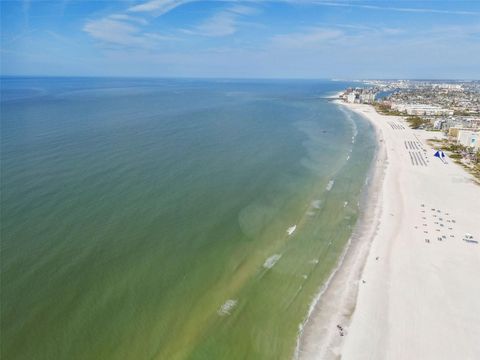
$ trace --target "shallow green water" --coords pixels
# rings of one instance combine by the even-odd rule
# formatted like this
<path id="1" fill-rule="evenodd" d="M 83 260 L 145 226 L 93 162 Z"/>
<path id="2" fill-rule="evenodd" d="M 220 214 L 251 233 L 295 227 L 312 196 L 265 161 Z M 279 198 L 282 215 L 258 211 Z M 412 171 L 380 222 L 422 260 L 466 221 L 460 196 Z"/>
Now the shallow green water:
<path id="1" fill-rule="evenodd" d="M 294 351 L 298 329 L 316 292 L 331 270 L 349 236 L 358 214 L 358 200 L 374 150 L 373 131 L 367 123 L 320 97 L 347 85 L 327 82 L 222 81 L 10 78 L 2 80 L 1 189 L 2 256 L 1 303 L 2 357 L 10 359 L 289 359 Z M 296 224 L 296 231 L 289 237 L 286 229 Z"/>

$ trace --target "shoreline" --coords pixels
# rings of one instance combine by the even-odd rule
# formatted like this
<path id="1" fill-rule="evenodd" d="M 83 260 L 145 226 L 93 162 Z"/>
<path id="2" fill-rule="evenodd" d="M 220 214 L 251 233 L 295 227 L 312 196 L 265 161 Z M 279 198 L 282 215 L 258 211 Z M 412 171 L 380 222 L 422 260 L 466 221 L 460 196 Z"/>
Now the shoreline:
<path id="1" fill-rule="evenodd" d="M 374 177 L 365 195 L 368 199 L 351 237 L 342 263 L 341 259 L 305 324 L 297 355 L 298 359 L 355 359 L 416 358 L 429 359 L 480 358 L 480 345 L 476 339 L 480 338 L 480 284 L 476 275 L 480 273 L 480 244 L 461 241 L 465 233 L 471 233 L 477 241 L 480 237 L 480 215 L 478 211 L 480 193 L 471 175 L 452 162 L 443 163 L 433 157 L 433 150 L 427 143 L 429 132 L 410 129 L 401 117 L 380 115 L 369 105 L 349 104 L 338 101 L 336 103 L 362 116 L 375 127 L 378 142 L 377 157 L 373 163 Z M 336 325 L 341 325 L 342 337 Z"/>
<path id="2" fill-rule="evenodd" d="M 353 312 L 362 270 L 368 254 L 372 238 L 378 225 L 378 221 L 370 222 L 379 215 L 380 208 L 378 192 L 381 188 L 387 162 L 387 158 L 380 128 L 370 121 L 366 119 L 374 128 L 376 143 L 376 150 L 366 178 L 366 183 L 360 201 L 360 215 L 342 254 L 328 279 L 322 286 L 312 302 L 309 312 L 303 325 L 303 331 L 297 340 L 297 347 L 293 359 L 324 359 L 335 358 L 339 356 L 338 350 L 342 341 L 337 326 L 341 324 L 342 328 L 346 329 L 350 321 L 350 317 Z M 338 106 L 358 114 L 336 96 L 333 102 Z M 347 279 L 349 282 L 347 287 L 343 285 Z M 341 304 L 340 309 L 337 309 L 339 300 Z"/>

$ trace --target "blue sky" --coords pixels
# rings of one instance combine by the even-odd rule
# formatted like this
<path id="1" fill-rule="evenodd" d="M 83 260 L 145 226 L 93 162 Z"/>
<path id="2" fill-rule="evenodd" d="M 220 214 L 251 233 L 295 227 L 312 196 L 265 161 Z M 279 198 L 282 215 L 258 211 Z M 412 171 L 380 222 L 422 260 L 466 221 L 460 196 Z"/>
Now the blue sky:
<path id="1" fill-rule="evenodd" d="M 241 1 L 149 0 L 100 1 L 70 0 L 57 1 L 35 0 L 1 0 L 1 74 L 6 75 L 42 75 L 194 77 L 289 78 L 340 78 L 344 79 L 379 78 L 480 78 L 480 1 L 428 1 L 260 0 Z"/>

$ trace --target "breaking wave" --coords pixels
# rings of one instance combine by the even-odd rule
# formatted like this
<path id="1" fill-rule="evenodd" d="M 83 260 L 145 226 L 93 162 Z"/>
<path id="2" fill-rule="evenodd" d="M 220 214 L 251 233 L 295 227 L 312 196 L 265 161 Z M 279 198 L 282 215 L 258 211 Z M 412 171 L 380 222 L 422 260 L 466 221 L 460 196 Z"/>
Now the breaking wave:
<path id="1" fill-rule="evenodd" d="M 229 299 L 217 310 L 218 315 L 223 316 L 229 315 L 231 314 L 231 310 L 235 307 L 238 301 L 235 299 Z"/>
<path id="2" fill-rule="evenodd" d="M 335 181 L 334 180 L 330 180 L 327 185 L 326 188 L 327 191 L 330 191 L 333 187 Z"/>
<path id="3" fill-rule="evenodd" d="M 279 254 L 275 254 L 266 259 L 263 265 L 263 267 L 267 269 L 271 269 L 278 261 L 281 257 L 283 255 Z"/>

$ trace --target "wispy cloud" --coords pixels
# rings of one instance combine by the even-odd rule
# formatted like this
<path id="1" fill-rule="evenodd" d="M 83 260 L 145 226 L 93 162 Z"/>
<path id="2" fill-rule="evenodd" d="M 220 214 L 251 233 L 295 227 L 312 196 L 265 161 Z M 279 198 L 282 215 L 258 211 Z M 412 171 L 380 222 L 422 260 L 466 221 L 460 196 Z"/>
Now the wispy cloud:
<path id="1" fill-rule="evenodd" d="M 225 10 L 219 11 L 198 25 L 190 29 L 183 30 L 183 32 L 192 35 L 197 35 L 215 37 L 227 36 L 234 34 L 237 30 L 238 21 L 242 16 L 251 15 L 258 13 L 258 10 L 252 7 L 240 5 L 235 5 Z"/>
<path id="2" fill-rule="evenodd" d="M 106 17 L 98 20 L 92 20 L 87 22 L 84 27 L 83 30 L 95 39 L 110 44 L 134 46 L 143 46 L 147 45 L 144 38 L 138 36 L 139 32 L 138 27 L 132 25 L 124 22 Z"/>
<path id="3" fill-rule="evenodd" d="M 84 25 L 83 30 L 88 33 L 91 37 L 106 44 L 142 47 L 151 47 L 153 43 L 165 40 L 171 40 L 172 36 L 157 34 L 145 31 L 149 23 L 148 18 L 157 17 L 162 15 L 184 4 L 199 0 L 153 0 L 132 6 L 126 9 L 124 13 L 115 13 L 96 20 L 88 20 Z M 225 9 L 217 12 L 196 26 L 186 29 L 180 30 L 185 34 L 201 36 L 217 37 L 231 35 L 237 31 L 238 21 L 241 17 L 258 13 L 255 8 L 248 6 L 237 4 Z M 223 2 L 236 2 L 236 0 L 219 0 Z"/>
<path id="4" fill-rule="evenodd" d="M 258 10 L 253 5 L 261 4 L 266 2 L 275 3 L 288 3 L 294 6 L 302 4 L 333 7 L 356 8 L 377 11 L 386 11 L 459 15 L 480 15 L 480 13 L 473 11 L 446 10 L 431 8 L 418 8 L 385 6 L 360 2 L 309 0 L 217 0 L 216 2 L 235 4 L 228 8 L 215 13 L 200 23 L 180 30 L 185 34 L 209 37 L 222 37 L 234 34 L 238 31 L 239 22 L 242 17 L 255 14 Z M 123 13 L 116 13 L 99 20 L 90 21 L 85 25 L 84 30 L 97 40 L 111 43 L 144 46 L 148 45 L 151 40 L 142 35 L 139 27 L 144 27 L 148 25 L 148 18 L 159 17 L 179 7 L 199 0 L 148 0 L 125 9 Z M 315 29 L 303 35 L 299 34 L 277 35 L 276 44 L 291 42 L 292 47 L 297 40 L 297 47 L 304 42 L 316 42 L 328 40 L 329 37 L 338 35 L 338 30 L 329 33 L 326 29 Z M 386 34 L 395 35 L 402 34 L 400 29 L 385 29 Z M 29 2 L 25 0 L 24 5 L 27 9 Z"/>
<path id="5" fill-rule="evenodd" d="M 113 17 L 109 16 L 101 19 L 88 21 L 84 26 L 83 30 L 89 34 L 93 38 L 104 44 L 130 47 L 149 48 L 154 48 L 159 42 L 163 41 L 174 40 L 175 38 L 171 36 L 150 32 L 143 31 L 140 27 L 115 19 L 116 18 L 123 18 L 121 17 Z"/>
<path id="6" fill-rule="evenodd" d="M 479 16 L 480 12 L 476 11 L 460 10 L 447 10 L 431 8 L 398 7 L 374 5 L 358 1 L 356 2 L 342 1 L 304 0 L 220 0 L 216 0 L 219 2 L 232 2 L 255 3 L 286 3 L 300 5 L 305 4 L 326 6 L 360 8 L 364 9 L 416 13 L 426 13 L 439 14 L 456 15 Z M 137 12 L 155 12 L 157 16 L 165 13 L 187 3 L 201 1 L 199 0 L 152 0 L 130 7 L 128 11 Z"/>
<path id="7" fill-rule="evenodd" d="M 259 10 L 256 8 L 250 6 L 240 5 L 234 5 L 236 6 L 232 6 L 229 10 L 229 12 L 239 15 L 254 15 L 259 13 Z"/>
<path id="8" fill-rule="evenodd" d="M 479 16 L 480 14 L 479 12 L 470 11 L 450 10 L 446 10 L 427 8 L 412 8 L 390 7 L 384 7 L 372 5 L 362 5 L 361 7 L 366 9 L 381 10 L 387 10 L 400 12 L 419 13 L 431 13 L 438 14 L 461 15 L 466 15 Z"/>
<path id="9" fill-rule="evenodd" d="M 140 17 L 131 16 L 126 14 L 113 14 L 108 17 L 109 18 L 115 20 L 129 21 L 132 22 L 142 25 L 147 25 L 148 23 L 149 22 L 145 19 Z"/>
<path id="10" fill-rule="evenodd" d="M 150 48 L 160 41 L 171 40 L 173 37 L 145 31 L 145 27 L 150 23 L 147 19 L 141 16 L 143 14 L 151 16 L 160 16 L 177 7 L 195 0 L 151 0 L 129 7 L 123 12 L 111 14 L 102 18 L 93 20 L 88 20 L 84 25 L 83 30 L 96 40 L 104 44 L 122 46 Z"/>
<path id="11" fill-rule="evenodd" d="M 276 35 L 273 37 L 271 42 L 272 46 L 282 48 L 302 48 L 320 45 L 336 40 L 344 36 L 345 34 L 342 30 L 333 28 L 316 27 L 314 28 L 309 28 L 302 32 L 284 34 Z"/>
<path id="12" fill-rule="evenodd" d="M 147 12 L 151 12 L 158 16 L 162 15 L 180 6 L 194 1 L 199 1 L 197 0 L 151 0 L 128 8 L 128 12 L 134 12 L 138 13 Z"/>
<path id="13" fill-rule="evenodd" d="M 430 8 L 421 8 L 401 7 L 397 7 L 383 6 L 367 4 L 344 2 L 333 2 L 313 0 L 307 0 L 305 1 L 301 1 L 298 3 L 307 3 L 325 6 L 338 7 L 360 8 L 365 9 L 375 10 L 392 11 L 398 12 L 419 13 L 428 13 L 437 14 L 456 15 L 480 16 L 480 12 L 476 11 L 450 10 L 446 10 Z M 296 1 L 287 0 L 287 2 L 294 3 Z"/>
<path id="14" fill-rule="evenodd" d="M 230 36 L 238 32 L 247 22 L 247 17 L 258 14 L 261 9 L 267 9 L 266 3 L 287 3 L 293 6 L 307 5 L 312 6 L 327 6 L 360 9 L 375 11 L 385 11 L 442 14 L 469 16 L 480 13 L 473 11 L 444 10 L 432 8 L 419 8 L 383 6 L 379 3 L 372 4 L 361 1 L 283 0 L 215 0 L 216 5 L 207 9 L 218 9 L 214 13 L 194 24 L 185 24 L 183 28 L 170 30 L 176 37 L 151 31 L 160 20 L 161 16 L 177 8 L 201 0 L 149 0 L 127 7 L 122 11 L 115 12 L 95 20 L 88 20 L 85 24 L 83 30 L 96 40 L 105 45 L 113 45 L 118 48 L 159 49 L 161 42 L 182 38 L 189 42 L 191 36 L 196 36 L 217 38 Z M 417 41 L 421 41 L 407 29 L 395 27 L 358 24 L 326 24 L 312 24 L 303 28 L 285 29 L 285 32 L 272 35 L 259 36 L 259 41 L 253 41 L 247 45 L 257 52 L 264 48 L 286 54 L 290 51 L 307 54 L 327 54 L 341 46 L 346 54 L 355 46 L 363 47 L 375 38 L 387 47 L 393 46 L 398 39 L 415 37 Z M 194 44 L 209 45 L 206 40 Z M 419 33 L 422 29 L 417 29 L 414 33 Z M 240 46 L 245 49 L 245 42 Z M 257 44 L 263 41 L 263 45 Z"/>
<path id="15" fill-rule="evenodd" d="M 219 12 L 195 27 L 191 29 L 187 29 L 182 32 L 193 35 L 212 36 L 212 37 L 221 36 L 225 36 L 233 34 L 237 31 L 235 15 L 231 13 L 227 12 Z"/>
<path id="16" fill-rule="evenodd" d="M 107 45 L 112 45 L 132 47 L 152 48 L 161 41 L 170 40 L 174 39 L 174 37 L 147 31 L 149 22 L 146 18 L 139 15 L 133 15 L 126 13 L 114 13 L 99 19 L 88 20 L 84 25 L 83 30 L 96 40 Z M 153 3 L 159 8 L 161 2 L 164 4 L 169 3 L 173 6 L 173 1 L 151 1 L 137 6 L 145 5 L 145 8 L 154 8 Z M 175 6 L 178 6 L 179 1 L 175 1 Z M 165 7 L 161 8 L 166 11 Z M 127 9 L 129 12 L 132 8 Z"/>

